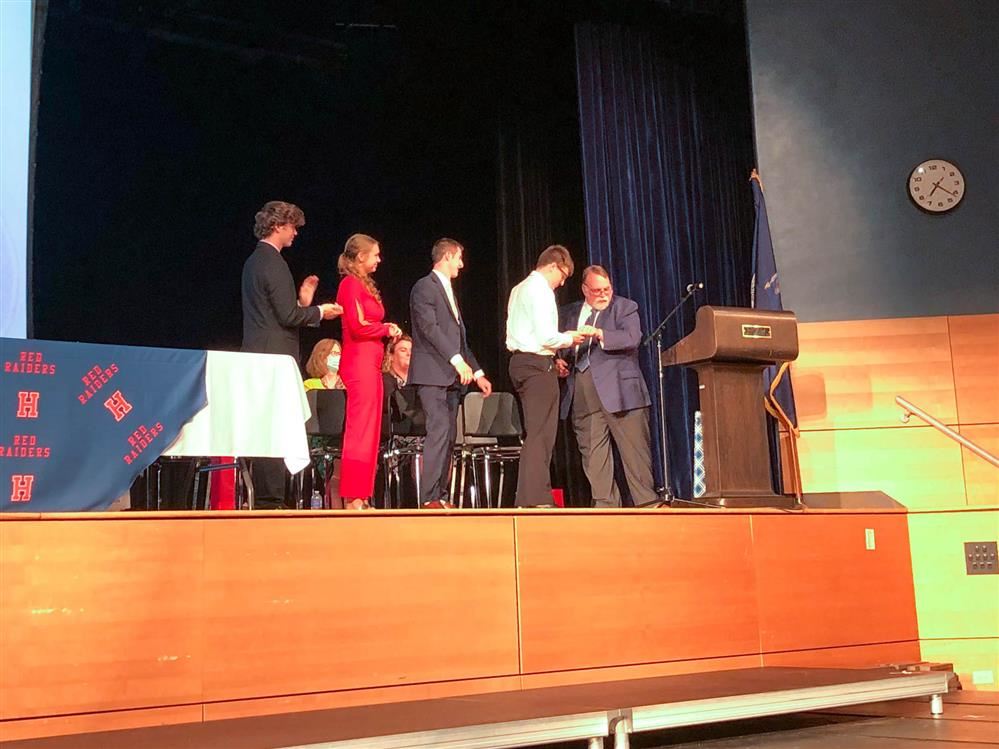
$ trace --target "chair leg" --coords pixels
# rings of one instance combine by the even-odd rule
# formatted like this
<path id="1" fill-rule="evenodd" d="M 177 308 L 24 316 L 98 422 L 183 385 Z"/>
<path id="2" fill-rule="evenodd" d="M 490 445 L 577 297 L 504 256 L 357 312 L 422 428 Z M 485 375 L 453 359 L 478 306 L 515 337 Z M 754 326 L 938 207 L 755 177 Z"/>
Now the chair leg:
<path id="1" fill-rule="evenodd" d="M 416 506 L 420 507 L 420 497 L 422 496 L 421 489 L 422 465 L 422 454 L 419 453 L 413 456 L 413 463 L 414 467 L 416 491 L 417 495 L 416 500 Z"/>
<path id="2" fill-rule="evenodd" d="M 466 482 L 467 458 L 463 448 L 459 454 L 460 466 L 460 475 L 459 486 L 458 507 L 463 509 L 465 504 Z"/>
<path id="3" fill-rule="evenodd" d="M 480 502 L 482 494 L 481 491 L 481 484 L 479 479 L 477 457 L 473 452 L 470 458 L 471 459 L 472 475 L 472 489 L 474 492 L 474 497 L 472 501 L 473 507 L 477 509 L 481 506 Z"/>
<path id="4" fill-rule="evenodd" d="M 244 488 L 246 495 L 247 505 L 247 509 L 253 510 L 255 505 L 255 491 L 253 486 L 252 477 L 249 470 L 247 462 L 245 458 L 238 458 L 239 473 L 243 480 Z"/>
<path id="5" fill-rule="evenodd" d="M 488 451 L 484 455 L 485 490 L 485 496 L 486 506 L 488 509 L 492 509 L 492 483 L 490 465 L 491 463 Z"/>
<path id="6" fill-rule="evenodd" d="M 496 506 L 498 510 L 502 508 L 505 471 L 505 467 L 506 461 L 499 461 L 498 469 L 499 471 Z"/>

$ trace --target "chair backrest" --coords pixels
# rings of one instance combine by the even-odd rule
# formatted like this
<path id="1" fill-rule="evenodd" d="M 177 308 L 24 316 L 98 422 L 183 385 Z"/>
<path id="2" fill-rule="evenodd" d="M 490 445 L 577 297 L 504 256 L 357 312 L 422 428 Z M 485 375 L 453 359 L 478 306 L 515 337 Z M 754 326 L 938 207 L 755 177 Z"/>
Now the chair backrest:
<path id="1" fill-rule="evenodd" d="M 464 434 L 469 437 L 519 438 L 524 434 L 519 407 L 516 398 L 512 393 L 495 392 L 486 399 L 480 392 L 469 392 L 463 400 Z"/>
<path id="2" fill-rule="evenodd" d="M 321 435 L 329 437 L 343 437 L 346 408 L 346 390 L 335 390 L 321 389 L 319 390 L 310 390 L 306 392 L 312 415 L 306 423 L 306 433 L 311 434 Z"/>

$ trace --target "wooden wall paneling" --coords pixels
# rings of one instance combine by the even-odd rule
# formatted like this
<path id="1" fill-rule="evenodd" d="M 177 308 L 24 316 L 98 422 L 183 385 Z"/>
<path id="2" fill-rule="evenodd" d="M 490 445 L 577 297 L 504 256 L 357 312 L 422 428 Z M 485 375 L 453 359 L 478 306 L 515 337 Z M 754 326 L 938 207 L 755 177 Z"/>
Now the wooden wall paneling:
<path id="1" fill-rule="evenodd" d="M 122 519 L 112 521 L 52 520 L 0 522 L 2 597 L 0 604 L 0 666 L 0 718 L 5 719 L 201 702 L 203 657 L 200 618 L 201 609 L 202 521 L 151 521 Z"/>
<path id="2" fill-rule="evenodd" d="M 555 516 L 517 517 L 516 522 L 521 621 L 522 665 L 524 674 L 759 653 L 758 622 L 748 514 L 664 513 L 609 515 L 599 518 Z"/>
<path id="3" fill-rule="evenodd" d="M 963 690 L 979 690 L 994 691 L 999 690 L 999 638 L 984 638 L 965 640 L 921 640 L 921 652 L 923 661 L 953 663 L 955 672 L 959 675 Z M 974 674 L 979 673 L 979 682 L 975 683 Z M 986 679 L 991 676 L 991 682 Z"/>
<path id="4" fill-rule="evenodd" d="M 810 323 L 799 324 L 799 359 L 791 366 L 799 425 L 802 430 L 859 427 L 903 427 L 898 418 L 900 412 L 894 401 L 895 395 L 902 395 L 943 422 L 956 422 L 956 407 L 947 319 L 942 317 Z"/>
<path id="5" fill-rule="evenodd" d="M 888 664 L 913 663 L 921 660 L 920 644 L 918 640 L 883 643 L 868 645 L 814 649 L 762 654 L 763 666 L 818 668 L 870 668 Z"/>
<path id="6" fill-rule="evenodd" d="M 391 686 L 256 699 L 246 699 L 207 703 L 204 707 L 204 719 L 208 721 L 338 708 L 412 701 L 512 691 L 521 689 L 521 676 L 513 676 Z"/>
<path id="7" fill-rule="evenodd" d="M 207 701 L 265 697 L 518 674 L 515 578 L 512 519 L 508 517 L 442 516 L 429 517 L 287 517 L 255 522 L 242 519 L 213 521 L 206 525 L 206 639 L 205 692 Z"/>
<path id="8" fill-rule="evenodd" d="M 917 640 L 918 636 L 905 513 L 884 514 L 752 515 L 752 522 L 763 653 Z M 865 549 L 865 528 L 874 530 L 875 550 Z"/>
<path id="9" fill-rule="evenodd" d="M 950 334 L 959 424 L 999 423 L 999 314 L 986 315 L 958 316 L 948 318 Z"/>
<path id="10" fill-rule="evenodd" d="M 849 429 L 811 432 L 803 432 L 798 443 L 804 490 L 809 492 L 881 490 L 909 508 L 961 507 L 965 505 L 964 475 L 960 445 L 931 427 L 924 426 L 905 429 Z"/>
<path id="11" fill-rule="evenodd" d="M 964 554 L 964 543 L 971 541 L 994 541 L 999 539 L 999 509 L 909 514 L 908 519 L 920 639 L 999 638 L 999 575 L 967 576 Z"/>
<path id="12" fill-rule="evenodd" d="M 526 675 L 522 677 L 523 689 L 529 689 L 636 679 L 749 668 L 757 668 L 763 665 L 761 656 L 757 654 L 752 655 L 699 659 L 602 668 L 561 671 Z"/>
<path id="13" fill-rule="evenodd" d="M 999 506 L 999 468 L 962 446 L 962 455 L 967 503 L 974 506 Z M 958 431 L 967 438 L 994 455 L 999 456 L 999 423 L 994 424 L 970 425 L 962 425 Z"/>
<path id="14" fill-rule="evenodd" d="M 159 726 L 201 722 L 203 715 L 202 704 L 168 707 L 155 707 L 107 712 L 83 713 L 75 715 L 19 719 L 0 723 L 0 742 L 27 740 L 44 737 L 63 736 Z"/>

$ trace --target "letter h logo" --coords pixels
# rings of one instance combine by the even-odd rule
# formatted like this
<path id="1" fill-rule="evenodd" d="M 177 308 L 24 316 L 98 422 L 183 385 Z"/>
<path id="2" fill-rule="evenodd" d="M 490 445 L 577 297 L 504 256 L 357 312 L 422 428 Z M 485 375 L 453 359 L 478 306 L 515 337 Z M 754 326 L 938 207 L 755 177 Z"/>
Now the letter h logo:
<path id="1" fill-rule="evenodd" d="M 131 404 L 125 399 L 120 390 L 116 390 L 108 399 L 104 401 L 104 405 L 114 417 L 116 422 L 120 422 L 132 409 Z"/>
<path id="2" fill-rule="evenodd" d="M 15 474 L 11 476 L 12 482 L 12 489 L 10 499 L 11 503 L 22 502 L 29 502 L 31 498 L 33 483 L 35 476 L 30 474 L 26 475 Z"/>
<path id="3" fill-rule="evenodd" d="M 38 408 L 40 392 L 36 391 L 18 391 L 18 405 L 16 417 L 22 419 L 37 419 L 39 414 Z"/>

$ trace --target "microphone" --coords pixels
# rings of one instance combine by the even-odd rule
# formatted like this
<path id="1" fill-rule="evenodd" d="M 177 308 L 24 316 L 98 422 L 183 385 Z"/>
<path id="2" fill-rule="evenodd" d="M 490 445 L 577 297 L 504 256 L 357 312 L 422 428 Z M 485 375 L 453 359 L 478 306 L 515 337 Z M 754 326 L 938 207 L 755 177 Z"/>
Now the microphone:
<path id="1" fill-rule="evenodd" d="M 686 285 L 686 293 L 690 294 L 695 290 L 699 290 L 704 288 L 704 282 L 696 282 Z"/>

